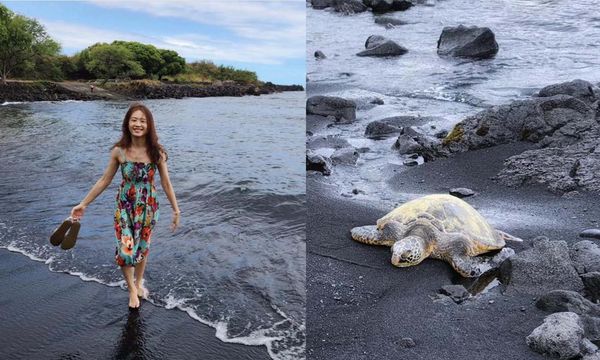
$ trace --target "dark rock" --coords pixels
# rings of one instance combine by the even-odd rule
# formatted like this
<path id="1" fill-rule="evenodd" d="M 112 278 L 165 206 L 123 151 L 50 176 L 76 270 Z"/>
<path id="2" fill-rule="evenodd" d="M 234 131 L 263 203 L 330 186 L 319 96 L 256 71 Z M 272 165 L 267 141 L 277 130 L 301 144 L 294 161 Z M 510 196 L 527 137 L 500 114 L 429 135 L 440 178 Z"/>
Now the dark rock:
<path id="1" fill-rule="evenodd" d="M 459 198 L 462 198 L 472 196 L 476 194 L 474 191 L 468 188 L 453 188 L 449 190 L 449 194 Z"/>
<path id="2" fill-rule="evenodd" d="M 587 240 L 583 240 L 573 245 L 570 251 L 571 260 L 578 273 L 583 274 L 590 272 L 600 272 L 600 247 L 594 242 Z"/>
<path id="3" fill-rule="evenodd" d="M 371 104 L 382 105 L 384 104 L 384 101 L 383 100 L 379 98 L 376 98 L 374 99 L 370 102 Z"/>
<path id="4" fill-rule="evenodd" d="M 332 136 L 330 135 L 326 137 L 319 137 L 311 139 L 307 143 L 306 148 L 313 150 L 322 148 L 339 149 L 344 148 L 351 147 L 348 141 L 338 136 Z"/>
<path id="5" fill-rule="evenodd" d="M 600 229 L 586 229 L 579 234 L 580 237 L 586 238 L 590 238 L 599 239 L 600 241 Z"/>
<path id="6" fill-rule="evenodd" d="M 306 112 L 308 114 L 327 116 L 331 115 L 335 117 L 337 121 L 354 121 L 356 118 L 356 104 L 352 101 L 337 97 L 319 96 L 313 96 L 307 99 Z"/>
<path id="7" fill-rule="evenodd" d="M 408 166 L 415 166 L 419 165 L 419 162 L 417 160 L 408 158 L 410 159 L 406 159 L 403 161 L 403 165 Z"/>
<path id="8" fill-rule="evenodd" d="M 584 330 L 586 338 L 594 342 L 600 341 L 600 318 L 592 316 L 586 315 L 580 315 L 580 319 L 582 323 Z"/>
<path id="9" fill-rule="evenodd" d="M 317 115 L 306 115 L 306 130 L 314 134 L 322 131 L 326 129 L 329 124 L 335 123 L 336 120 L 334 116 L 328 117 Z"/>
<path id="10" fill-rule="evenodd" d="M 354 165 L 358 159 L 359 155 L 358 151 L 354 148 L 350 147 L 351 148 L 346 148 L 338 149 L 331 155 L 331 159 L 334 165 L 342 164 L 349 165 Z"/>
<path id="11" fill-rule="evenodd" d="M 317 60 L 327 59 L 326 58 L 326 56 L 322 51 L 318 50 L 316 51 L 315 51 L 314 55 Z"/>
<path id="12" fill-rule="evenodd" d="M 415 130 L 414 128 L 410 127 L 400 129 L 400 134 L 393 146 L 400 154 L 410 154 L 415 153 L 423 157 L 427 161 L 432 159 L 438 156 L 438 143 L 437 139 L 428 136 Z"/>
<path id="13" fill-rule="evenodd" d="M 577 314 L 569 312 L 551 314 L 545 318 L 543 324 L 536 328 L 526 339 L 527 344 L 532 350 L 549 357 L 561 359 L 572 359 L 582 355 L 582 348 L 586 348 L 588 344 L 584 344 L 584 330 Z"/>
<path id="14" fill-rule="evenodd" d="M 393 11 L 404 11 L 408 9 L 413 6 L 412 2 L 407 0 L 363 0 L 363 3 L 370 8 L 371 8 L 374 13 L 383 13 Z"/>
<path id="15" fill-rule="evenodd" d="M 443 130 L 441 131 L 440 131 L 434 135 L 436 138 L 441 139 L 445 138 L 448 134 L 448 131 L 444 130 Z"/>
<path id="16" fill-rule="evenodd" d="M 460 25 L 457 27 L 445 27 L 442 32 L 438 41 L 437 48 L 438 55 L 446 55 L 458 57 L 483 58 L 489 58 L 494 56 L 498 51 L 498 45 L 495 39 L 494 33 L 487 27 L 467 27 Z"/>
<path id="17" fill-rule="evenodd" d="M 458 123 L 443 141 L 445 146 L 452 152 L 456 152 L 483 148 L 520 141 L 539 143 L 543 146 L 561 147 L 576 143 L 582 140 L 598 127 L 595 117 L 595 111 L 585 103 L 568 95 L 558 95 L 553 97 L 537 98 L 527 100 L 515 101 L 510 104 L 493 107 L 466 118 Z"/>
<path id="18" fill-rule="evenodd" d="M 352 14 L 367 11 L 367 6 L 363 4 L 362 0 L 333 0 L 333 4 L 332 6 L 336 12 L 339 12 L 345 14 Z"/>
<path id="19" fill-rule="evenodd" d="M 386 41 L 389 40 L 383 36 L 379 35 L 370 35 L 365 42 L 365 48 L 367 49 L 371 49 L 376 47 L 382 44 Z"/>
<path id="20" fill-rule="evenodd" d="M 461 285 L 447 285 L 440 288 L 440 293 L 444 295 L 449 296 L 452 300 L 458 304 L 469 298 L 471 295 L 465 287 Z"/>
<path id="21" fill-rule="evenodd" d="M 412 348 L 416 346 L 416 345 L 415 341 L 411 338 L 407 338 L 409 337 L 405 338 L 402 338 L 398 343 L 398 345 L 402 348 Z"/>
<path id="22" fill-rule="evenodd" d="M 369 56 L 378 57 L 397 56 L 405 54 L 408 50 L 395 42 L 377 35 L 371 35 L 367 40 L 365 44 L 366 50 L 357 53 L 358 56 Z"/>
<path id="23" fill-rule="evenodd" d="M 404 21 L 393 17 L 387 16 L 378 16 L 380 17 L 376 17 L 374 22 L 377 24 L 387 26 L 385 27 L 395 26 L 399 26 L 407 24 L 408 23 Z"/>
<path id="24" fill-rule="evenodd" d="M 581 275 L 582 280 L 589 296 L 595 301 L 600 300 L 600 272 L 593 271 L 595 272 L 589 272 Z"/>
<path id="25" fill-rule="evenodd" d="M 324 9 L 333 6 L 333 4 L 335 0 L 311 0 L 311 4 L 314 9 Z"/>
<path id="26" fill-rule="evenodd" d="M 592 137 L 575 144 L 562 147 L 552 147 L 541 149 L 529 150 L 511 157 L 504 162 L 504 167 L 495 178 L 503 184 L 510 186 L 519 186 L 527 184 L 544 185 L 551 191 L 557 193 L 567 193 L 576 194 L 578 190 L 600 192 L 600 142 L 600 138 L 594 138 L 591 131 L 587 134 Z"/>
<path id="27" fill-rule="evenodd" d="M 538 96 L 543 97 L 550 97 L 556 95 L 569 95 L 585 102 L 591 104 L 597 100 L 597 98 L 594 92 L 594 86 L 590 83 L 583 80 L 577 79 L 571 81 L 547 86 L 541 89 Z"/>
<path id="28" fill-rule="evenodd" d="M 543 295 L 549 291 L 557 289 L 579 291 L 583 290 L 583 284 L 575 269 L 571 263 L 567 243 L 563 241 L 550 241 L 546 238 L 540 237 L 533 243 L 533 247 L 512 256 L 502 263 L 500 267 L 500 280 L 506 287 L 506 293 L 518 293 L 536 295 Z"/>
<path id="29" fill-rule="evenodd" d="M 592 302 L 586 299 L 580 294 L 574 291 L 560 290 L 552 290 L 541 296 L 536 302 L 536 307 L 544 311 L 551 312 L 563 312 L 568 311 L 581 315 L 600 316 L 600 307 Z"/>
<path id="30" fill-rule="evenodd" d="M 365 136 L 375 139 L 380 139 L 395 135 L 400 133 L 404 127 L 411 126 L 418 126 L 427 122 L 440 120 L 440 118 L 434 117 L 408 116 L 395 116 L 373 121 L 368 124 L 365 131 Z"/>
<path id="31" fill-rule="evenodd" d="M 331 165 L 330 160 L 320 155 L 316 154 L 310 150 L 308 150 L 306 156 L 306 170 L 309 170 L 321 172 L 325 176 L 329 176 L 331 173 Z"/>

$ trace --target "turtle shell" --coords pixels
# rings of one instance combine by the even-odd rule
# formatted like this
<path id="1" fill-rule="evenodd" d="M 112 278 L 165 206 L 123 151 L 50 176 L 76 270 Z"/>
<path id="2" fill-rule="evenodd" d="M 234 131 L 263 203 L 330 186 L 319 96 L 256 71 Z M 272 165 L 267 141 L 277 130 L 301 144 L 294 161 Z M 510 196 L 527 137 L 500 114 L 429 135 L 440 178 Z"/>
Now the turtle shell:
<path id="1" fill-rule="evenodd" d="M 464 201 L 454 196 L 442 194 L 435 194 L 422 197 L 408 202 L 398 207 L 377 221 L 377 228 L 381 229 L 386 222 L 393 220 L 406 224 L 413 220 L 418 218 L 420 214 L 429 214 L 442 223 L 447 233 L 463 233 L 471 242 L 473 253 L 481 253 L 487 251 L 501 248 L 505 245 L 504 241 L 482 216 L 474 208 Z"/>

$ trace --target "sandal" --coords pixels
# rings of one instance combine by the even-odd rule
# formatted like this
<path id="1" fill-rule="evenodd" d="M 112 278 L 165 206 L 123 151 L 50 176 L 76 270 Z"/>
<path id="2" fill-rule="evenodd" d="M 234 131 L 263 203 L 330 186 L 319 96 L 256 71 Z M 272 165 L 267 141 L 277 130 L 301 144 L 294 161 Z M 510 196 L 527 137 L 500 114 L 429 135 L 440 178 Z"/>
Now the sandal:
<path id="1" fill-rule="evenodd" d="M 80 228 L 80 222 L 77 220 L 73 219 L 72 224 L 69 230 L 61 244 L 61 249 L 66 250 L 71 249 L 75 244 Z"/>
<path id="2" fill-rule="evenodd" d="M 57 227 L 52 234 L 50 238 L 50 242 L 53 246 L 57 246 L 62 243 L 64 239 L 67 232 L 71 226 L 72 224 L 72 219 L 73 218 L 69 217 L 68 218 L 64 220 L 62 224 Z"/>

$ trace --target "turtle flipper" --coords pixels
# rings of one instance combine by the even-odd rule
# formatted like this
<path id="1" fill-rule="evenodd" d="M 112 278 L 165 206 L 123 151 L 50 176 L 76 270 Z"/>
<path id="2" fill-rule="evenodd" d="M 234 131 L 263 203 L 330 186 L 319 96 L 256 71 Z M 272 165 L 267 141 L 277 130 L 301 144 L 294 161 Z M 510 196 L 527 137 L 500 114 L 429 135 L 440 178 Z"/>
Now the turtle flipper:
<path id="1" fill-rule="evenodd" d="M 454 254 L 448 261 L 457 272 L 464 277 L 477 277 L 489 270 L 497 267 L 505 260 L 515 254 L 514 250 L 510 248 L 503 248 L 498 253 L 491 257 L 489 256 L 477 256 L 473 257 L 465 254 Z"/>
<path id="2" fill-rule="evenodd" d="M 513 236 L 509 234 L 499 230 L 496 230 L 497 234 L 501 237 L 500 238 L 506 242 L 506 241 L 523 242 L 523 240 L 519 238 Z"/>
<path id="3" fill-rule="evenodd" d="M 381 239 L 380 233 L 377 229 L 377 226 L 373 225 L 366 226 L 356 227 L 351 230 L 351 235 L 353 240 L 363 243 L 367 244 L 376 245 L 385 245 L 390 246 Z"/>

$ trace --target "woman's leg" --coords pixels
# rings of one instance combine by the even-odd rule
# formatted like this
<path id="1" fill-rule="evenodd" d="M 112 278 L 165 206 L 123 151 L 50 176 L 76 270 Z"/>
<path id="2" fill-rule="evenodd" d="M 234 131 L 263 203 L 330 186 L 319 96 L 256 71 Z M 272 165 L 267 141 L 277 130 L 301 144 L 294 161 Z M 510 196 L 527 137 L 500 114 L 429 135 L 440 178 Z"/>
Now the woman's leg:
<path id="1" fill-rule="evenodd" d="M 134 308 L 138 308 L 140 304 L 139 300 L 137 296 L 137 289 L 134 282 L 134 267 L 126 265 L 121 267 L 123 273 L 128 287 L 129 293 L 129 307 Z"/>
<path id="2" fill-rule="evenodd" d="M 146 298 L 148 294 L 147 295 L 147 290 L 144 286 L 143 281 L 144 281 L 143 277 L 147 260 L 147 255 L 144 259 L 136 264 L 134 272 L 135 276 L 136 289 L 139 296 Z"/>

